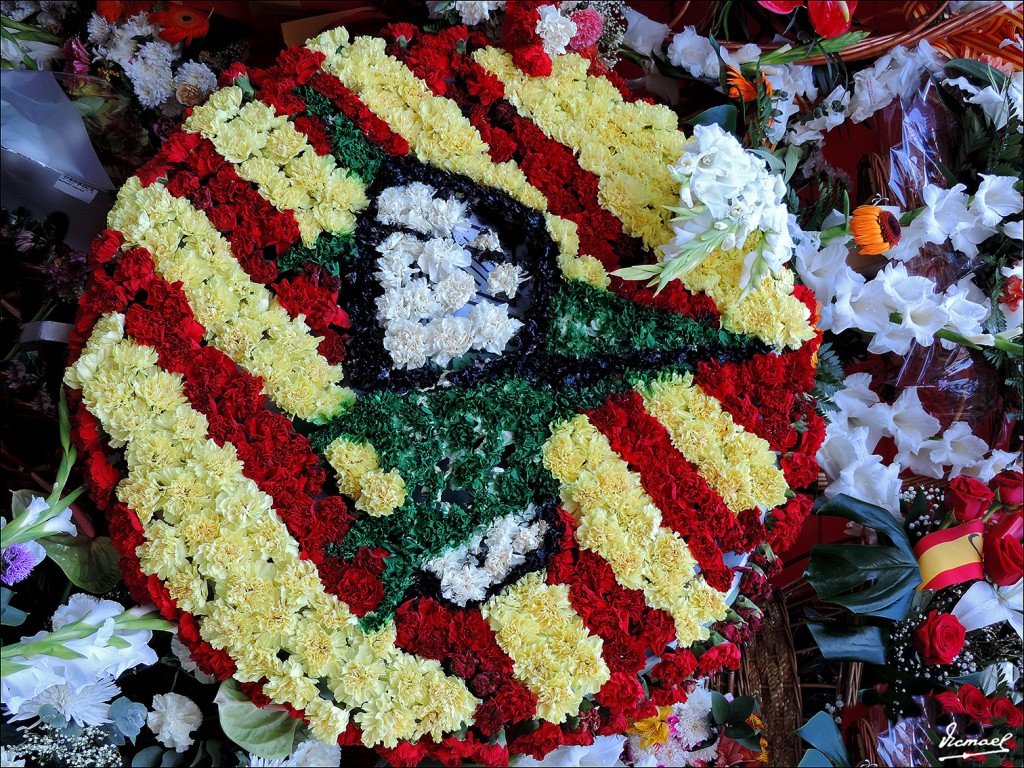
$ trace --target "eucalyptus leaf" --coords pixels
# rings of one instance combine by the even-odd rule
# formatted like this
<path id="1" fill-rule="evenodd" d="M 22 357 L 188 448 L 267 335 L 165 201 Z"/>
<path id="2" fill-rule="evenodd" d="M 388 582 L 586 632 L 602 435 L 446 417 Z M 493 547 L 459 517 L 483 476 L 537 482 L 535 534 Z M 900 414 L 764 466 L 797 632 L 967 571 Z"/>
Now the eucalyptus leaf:
<path id="1" fill-rule="evenodd" d="M 795 732 L 817 750 L 827 757 L 830 762 L 839 768 L 849 768 L 849 758 L 840 732 L 832 716 L 824 712 L 818 712 L 803 726 Z"/>
<path id="2" fill-rule="evenodd" d="M 886 660 L 886 642 L 881 629 L 876 626 L 846 626 L 808 621 L 807 625 L 824 658 L 834 660 L 860 661 L 877 665 L 884 665 Z"/>
<path id="3" fill-rule="evenodd" d="M 28 615 L 25 611 L 13 607 L 9 604 L 10 600 L 14 593 L 9 589 L 5 587 L 0 587 L 0 625 L 7 626 L 19 626 L 24 622 Z"/>
<path id="4" fill-rule="evenodd" d="M 299 721 L 291 717 L 289 713 L 282 709 L 261 708 L 254 705 L 233 680 L 227 679 L 221 683 L 214 701 L 218 705 L 220 725 L 223 731 L 234 743 L 251 753 L 265 759 L 284 759 L 292 753 Z"/>
<path id="5" fill-rule="evenodd" d="M 71 582 L 82 589 L 98 594 L 108 591 L 120 581 L 121 575 L 118 566 L 119 556 L 112 546 L 109 537 L 100 537 L 90 538 L 83 536 L 72 537 L 66 534 L 58 534 L 38 540 L 49 557 L 57 563 Z"/>
<path id="6" fill-rule="evenodd" d="M 108 713 L 108 717 L 113 723 L 119 733 L 134 743 L 137 737 L 146 721 L 147 711 L 145 706 L 140 703 L 134 702 L 124 697 L 120 697 L 111 704 Z"/>
<path id="7" fill-rule="evenodd" d="M 134 755 L 131 762 L 131 768 L 158 768 L 164 751 L 160 746 L 151 746 L 141 750 Z"/>

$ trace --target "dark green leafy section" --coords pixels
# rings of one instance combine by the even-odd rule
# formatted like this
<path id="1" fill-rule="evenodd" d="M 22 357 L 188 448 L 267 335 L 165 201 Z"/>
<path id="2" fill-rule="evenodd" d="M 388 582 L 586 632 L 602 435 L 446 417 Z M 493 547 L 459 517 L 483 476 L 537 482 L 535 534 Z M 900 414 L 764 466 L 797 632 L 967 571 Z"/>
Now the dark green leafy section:
<path id="1" fill-rule="evenodd" d="M 367 185 L 371 184 L 385 158 L 384 151 L 370 143 L 354 123 L 334 108 L 329 99 L 308 86 L 300 86 L 293 92 L 306 102 L 307 112 L 321 119 L 332 142 L 333 153 L 341 166 L 347 168 L 358 176 Z"/>
<path id="2" fill-rule="evenodd" d="M 301 269 L 305 263 L 314 263 L 322 266 L 333 275 L 338 276 L 343 268 L 347 267 L 354 259 L 355 251 L 355 242 L 352 233 L 336 234 L 324 232 L 318 238 L 314 246 L 308 247 L 299 242 L 277 259 L 279 272 Z"/>
<path id="3" fill-rule="evenodd" d="M 819 415 L 824 416 L 825 411 L 835 412 L 838 408 L 833 401 L 833 397 L 844 388 L 844 373 L 842 364 L 830 343 L 826 342 L 819 348 L 818 365 L 815 375 L 814 386 L 811 395 L 815 401 Z"/>
<path id="4" fill-rule="evenodd" d="M 360 547 L 382 547 L 389 552 L 382 578 L 385 594 L 376 611 L 362 621 L 369 628 L 382 624 L 396 609 L 422 563 L 469 539 L 475 532 L 498 517 L 556 500 L 558 484 L 542 466 L 542 446 L 550 434 L 549 425 L 582 410 L 599 406 L 611 392 L 629 387 L 625 378 L 565 392 L 535 386 L 520 377 L 507 377 L 466 389 L 440 389 L 428 392 L 371 392 L 358 399 L 350 414 L 310 435 L 313 448 L 321 453 L 338 436 L 374 444 L 383 470 L 398 469 L 411 494 L 403 506 L 387 517 L 362 517 L 351 527 L 342 543 L 327 547 L 327 554 L 351 558 Z"/>
<path id="5" fill-rule="evenodd" d="M 883 666 L 886 660 L 886 650 L 885 637 L 880 626 L 842 626 L 830 623 L 816 622 L 807 622 L 808 627 L 824 658 L 834 660 L 860 661 Z"/>
<path id="6" fill-rule="evenodd" d="M 850 764 L 848 754 L 840 732 L 835 722 L 830 715 L 824 712 L 818 712 L 803 726 L 795 731 L 801 738 L 812 746 L 799 765 L 808 768 L 816 767 L 827 768 L 832 765 L 838 768 L 847 768 Z"/>
<path id="7" fill-rule="evenodd" d="M 609 292 L 600 291 L 580 281 L 566 281 L 552 297 L 547 351 L 552 354 L 574 357 L 583 357 L 638 350 L 742 350 L 750 345 L 749 339 L 720 329 L 712 320 L 695 320 L 680 314 L 663 311 L 640 305 Z"/>
<path id="8" fill-rule="evenodd" d="M 906 618 L 916 588 L 921 583 L 920 570 L 906 534 L 889 511 L 842 494 L 821 505 L 817 513 L 835 515 L 874 529 L 892 541 L 891 545 L 869 545 L 853 546 L 841 544 L 814 545 L 805 575 L 821 599 L 844 607 L 857 615 L 872 615 L 899 621 Z"/>

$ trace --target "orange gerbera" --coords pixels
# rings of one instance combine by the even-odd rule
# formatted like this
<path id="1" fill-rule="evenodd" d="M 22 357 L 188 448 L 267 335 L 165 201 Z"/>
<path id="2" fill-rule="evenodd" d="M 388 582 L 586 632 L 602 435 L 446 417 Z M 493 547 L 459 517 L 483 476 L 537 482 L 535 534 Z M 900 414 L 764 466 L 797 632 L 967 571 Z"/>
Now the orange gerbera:
<path id="1" fill-rule="evenodd" d="M 757 100 L 757 90 L 756 86 L 744 77 L 738 69 L 728 64 L 726 81 L 728 85 L 728 96 L 731 98 L 742 98 L 744 102 Z"/>
<path id="2" fill-rule="evenodd" d="M 132 0 L 98 0 L 95 11 L 108 23 L 113 24 L 123 17 L 131 17 L 149 10 L 153 6 L 152 2 Z"/>
<path id="3" fill-rule="evenodd" d="M 209 18 L 201 12 L 180 2 L 169 3 L 167 10 L 151 14 L 150 21 L 163 27 L 158 36 L 172 44 L 183 42 L 190 45 L 194 39 L 203 37 L 209 30 Z"/>
<path id="4" fill-rule="evenodd" d="M 850 221 L 850 229 L 855 241 L 860 247 L 861 253 L 868 255 L 883 255 L 899 242 L 901 233 L 901 228 L 898 220 L 893 214 L 876 206 L 868 205 L 861 205 L 855 209 Z"/>

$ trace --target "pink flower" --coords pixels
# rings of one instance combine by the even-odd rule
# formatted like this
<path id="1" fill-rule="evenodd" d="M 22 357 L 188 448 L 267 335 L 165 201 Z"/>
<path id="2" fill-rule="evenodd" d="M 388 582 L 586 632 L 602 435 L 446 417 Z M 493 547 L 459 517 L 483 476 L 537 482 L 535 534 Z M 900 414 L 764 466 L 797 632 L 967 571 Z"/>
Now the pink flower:
<path id="1" fill-rule="evenodd" d="M 80 38 L 76 37 L 72 37 L 67 40 L 64 45 L 62 51 L 65 61 L 64 72 L 81 75 L 88 74 L 90 57 Z"/>
<path id="2" fill-rule="evenodd" d="M 569 48 L 573 50 L 581 50 L 595 44 L 603 33 L 603 20 L 599 12 L 592 7 L 588 7 L 573 14 L 570 19 L 576 26 L 577 30 L 575 36 L 570 40 Z"/>

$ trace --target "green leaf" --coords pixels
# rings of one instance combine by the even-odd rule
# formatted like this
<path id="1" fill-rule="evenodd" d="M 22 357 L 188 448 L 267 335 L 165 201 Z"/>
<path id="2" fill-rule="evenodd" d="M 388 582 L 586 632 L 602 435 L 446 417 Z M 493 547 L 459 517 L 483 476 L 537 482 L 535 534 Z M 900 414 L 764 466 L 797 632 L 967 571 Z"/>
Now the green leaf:
<path id="1" fill-rule="evenodd" d="M 756 701 L 752 696 L 735 697 L 731 705 L 730 721 L 737 723 L 744 723 L 750 716 L 754 712 Z"/>
<path id="2" fill-rule="evenodd" d="M 735 105 L 727 104 L 709 108 L 690 120 L 686 121 L 687 125 L 693 126 L 718 124 L 722 129 L 731 134 L 736 135 L 738 122 L 738 111 Z"/>
<path id="3" fill-rule="evenodd" d="M 147 711 L 144 705 L 132 701 L 124 697 L 120 697 L 111 704 L 107 716 L 121 735 L 131 740 L 133 744 L 146 720 Z"/>
<path id="4" fill-rule="evenodd" d="M 840 768 L 849 768 L 849 760 L 846 749 L 839 730 L 831 716 L 824 712 L 818 712 L 803 726 L 795 731 L 799 736 L 826 757 L 831 763 Z"/>
<path id="5" fill-rule="evenodd" d="M 66 534 L 59 534 L 39 540 L 48 556 L 58 564 L 72 583 L 81 588 L 97 594 L 108 591 L 120 581 L 121 575 L 118 566 L 119 556 L 112 546 L 109 537 L 90 538 L 83 536 L 73 537 Z"/>
<path id="6" fill-rule="evenodd" d="M 131 768 L 157 768 L 160 764 L 163 753 L 163 749 L 158 746 L 151 746 L 137 752 L 133 757 L 131 763 Z"/>
<path id="7" fill-rule="evenodd" d="M 797 768 L 833 768 L 833 765 L 823 753 L 815 749 L 809 749 L 803 756 Z"/>
<path id="8" fill-rule="evenodd" d="M 816 514 L 840 516 L 885 534 L 895 546 L 913 557 L 913 552 L 908 539 L 896 517 L 882 508 L 840 493 L 835 497 L 821 504 L 816 510 Z"/>
<path id="9" fill-rule="evenodd" d="M 880 628 L 876 626 L 844 626 L 808 621 L 807 625 L 824 658 L 836 660 L 861 661 L 877 665 L 884 665 L 886 660 L 886 646 L 885 639 Z"/>
<path id="10" fill-rule="evenodd" d="M 722 694 L 716 691 L 712 691 L 712 712 L 713 718 L 716 723 L 721 724 L 728 722 L 731 709 L 731 705 Z"/>
<path id="11" fill-rule="evenodd" d="M 219 712 L 220 725 L 226 735 L 241 748 L 267 760 L 287 758 L 292 752 L 299 722 L 283 709 L 260 708 L 253 704 L 232 679 L 222 681 L 215 699 Z"/>
<path id="12" fill-rule="evenodd" d="M 1009 85 L 1009 79 L 1005 74 L 978 60 L 961 58 L 952 60 L 945 64 L 946 71 L 952 74 L 962 74 L 984 87 L 990 85 L 996 89 L 1001 91 Z"/>
<path id="13" fill-rule="evenodd" d="M 805 576 L 822 599 L 845 607 L 854 613 L 898 620 L 906 618 L 914 591 L 921 581 L 919 568 L 915 559 L 894 547 L 871 545 L 814 545 Z"/>
<path id="14" fill-rule="evenodd" d="M 19 609 L 10 606 L 9 602 L 14 593 L 9 589 L 5 587 L 0 587 L 0 625 L 7 626 L 19 626 L 24 622 L 28 615 L 27 613 Z"/>

